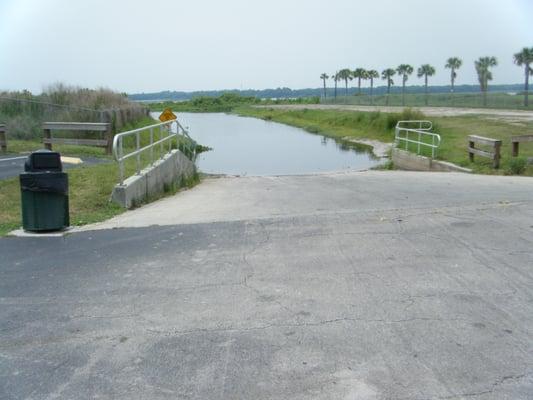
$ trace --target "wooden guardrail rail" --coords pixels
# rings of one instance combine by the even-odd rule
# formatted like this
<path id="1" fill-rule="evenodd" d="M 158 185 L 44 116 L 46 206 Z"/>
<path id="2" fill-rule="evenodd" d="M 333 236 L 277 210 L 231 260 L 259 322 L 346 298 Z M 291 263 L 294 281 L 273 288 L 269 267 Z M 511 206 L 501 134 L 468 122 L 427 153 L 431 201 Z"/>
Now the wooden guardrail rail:
<path id="1" fill-rule="evenodd" d="M 3 152 L 7 152 L 7 143 L 6 128 L 4 124 L 0 124 L 0 150 Z"/>
<path id="2" fill-rule="evenodd" d="M 101 147 L 105 148 L 107 154 L 111 154 L 113 138 L 111 127 L 111 124 L 107 123 L 79 122 L 45 122 L 42 126 L 44 132 L 43 143 L 46 149 L 52 150 L 52 144 L 86 145 L 91 146 Z M 52 136 L 52 131 L 83 131 L 104 132 L 105 139 L 94 139 L 72 138 L 58 138 Z"/>
<path id="3" fill-rule="evenodd" d="M 511 136 L 512 148 L 512 156 L 516 158 L 519 154 L 519 144 L 525 142 L 533 142 L 533 134 L 529 135 Z"/>
<path id="4" fill-rule="evenodd" d="M 502 140 L 495 139 L 474 135 L 468 135 L 469 146 L 468 148 L 469 158 L 472 163 L 474 160 L 474 155 L 478 155 L 484 157 L 492 159 L 494 168 L 499 168 L 501 156 L 501 150 Z M 492 151 L 487 151 L 476 148 L 475 143 L 490 146 L 492 149 Z"/>

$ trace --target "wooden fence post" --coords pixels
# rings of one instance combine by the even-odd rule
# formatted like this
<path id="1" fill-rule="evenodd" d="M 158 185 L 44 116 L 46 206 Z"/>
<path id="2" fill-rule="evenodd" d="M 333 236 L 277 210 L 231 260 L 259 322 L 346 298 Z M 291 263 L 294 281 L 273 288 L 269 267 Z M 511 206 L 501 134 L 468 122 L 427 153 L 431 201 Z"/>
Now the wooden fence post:
<path id="1" fill-rule="evenodd" d="M 501 148 L 502 142 L 500 141 L 496 141 L 494 144 L 494 150 L 493 167 L 496 169 L 498 169 L 500 165 L 501 153 Z"/>
<path id="2" fill-rule="evenodd" d="M 0 147 L 2 152 L 7 152 L 7 138 L 5 125 L 0 125 Z"/>
<path id="3" fill-rule="evenodd" d="M 110 155 L 112 152 L 114 134 L 113 129 L 113 123 L 111 115 L 109 113 L 105 113 L 105 118 L 108 125 L 107 124 L 107 129 L 105 134 L 108 142 L 108 144 L 106 148 L 106 154 Z"/>
<path id="4" fill-rule="evenodd" d="M 52 146 L 51 139 L 52 139 L 51 130 L 46 128 L 44 128 L 44 145 L 45 149 L 52 150 Z M 45 139 L 49 139 L 48 141 Z"/>
<path id="5" fill-rule="evenodd" d="M 519 153 L 519 142 L 517 141 L 513 141 L 512 144 L 512 155 L 513 157 L 517 157 Z"/>
<path id="6" fill-rule="evenodd" d="M 470 162 L 473 162 L 474 160 L 474 154 L 473 152 L 469 152 L 469 158 Z M 472 149 L 476 148 L 475 147 L 475 142 L 473 141 L 469 141 L 469 147 Z"/>
<path id="7" fill-rule="evenodd" d="M 525 135 L 512 136 L 511 138 L 512 146 L 512 156 L 516 158 L 519 154 L 519 144 L 522 143 L 529 142 L 533 142 L 533 134 L 527 134 Z"/>

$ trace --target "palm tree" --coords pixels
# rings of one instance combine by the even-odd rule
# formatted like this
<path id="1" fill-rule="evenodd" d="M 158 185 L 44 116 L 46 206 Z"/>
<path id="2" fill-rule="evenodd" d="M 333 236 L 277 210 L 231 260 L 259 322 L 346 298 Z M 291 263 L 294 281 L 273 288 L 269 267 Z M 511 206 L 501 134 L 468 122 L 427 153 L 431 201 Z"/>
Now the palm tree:
<path id="1" fill-rule="evenodd" d="M 387 81 L 387 90 L 386 105 L 390 104 L 389 103 L 390 88 L 394 83 L 393 79 L 391 78 L 395 75 L 396 71 L 394 69 L 390 68 L 389 68 L 382 71 L 382 76 L 381 74 L 382 79 Z"/>
<path id="2" fill-rule="evenodd" d="M 344 80 L 345 82 L 345 95 L 347 98 L 348 94 L 348 80 L 351 80 L 352 78 L 352 73 L 350 69 L 344 68 L 346 69 L 343 69 L 338 72 L 339 78 L 339 80 Z"/>
<path id="3" fill-rule="evenodd" d="M 521 52 L 514 54 L 514 62 L 519 66 L 524 65 L 525 72 L 524 105 L 526 107 L 528 107 L 528 102 L 529 80 L 529 75 L 533 75 L 533 70 L 530 65 L 533 61 L 533 47 L 529 48 L 523 48 Z"/>
<path id="4" fill-rule="evenodd" d="M 380 75 L 379 75 L 378 71 L 374 70 L 367 70 L 365 75 L 365 79 L 370 79 L 370 89 L 371 103 L 373 106 L 373 85 L 374 79 L 379 78 Z"/>
<path id="5" fill-rule="evenodd" d="M 406 105 L 405 104 L 405 84 L 408 79 L 408 76 L 413 73 L 413 69 L 414 70 L 412 66 L 407 64 L 402 64 L 398 66 L 396 70 L 398 74 L 402 76 L 402 106 Z"/>
<path id="6" fill-rule="evenodd" d="M 457 76 L 456 70 L 460 68 L 462 64 L 462 60 L 460 58 L 456 57 L 449 57 L 447 61 L 445 68 L 447 68 L 451 69 L 451 93 L 455 92 L 454 91 L 454 88 L 455 80 Z"/>
<path id="7" fill-rule="evenodd" d="M 436 72 L 434 67 L 428 64 L 425 64 L 418 68 L 417 75 L 419 78 L 423 76 L 424 76 L 425 82 L 425 104 L 427 107 L 428 103 L 428 76 L 433 76 Z"/>
<path id="8" fill-rule="evenodd" d="M 338 72 L 335 72 L 331 77 L 334 81 L 334 98 L 336 101 L 337 95 L 337 88 L 339 79 Z"/>
<path id="9" fill-rule="evenodd" d="M 352 73 L 353 78 L 357 78 L 358 80 L 358 93 L 360 96 L 361 92 L 361 79 L 365 79 L 365 76 L 366 70 L 362 68 L 356 68 Z"/>
<path id="10" fill-rule="evenodd" d="M 478 80 L 480 84 L 480 88 L 483 94 L 483 103 L 485 107 L 487 105 L 487 101 L 488 81 L 492 80 L 492 74 L 490 68 L 497 65 L 497 59 L 494 57 L 481 57 L 475 62 L 475 66 L 478 77 Z"/>
<path id="11" fill-rule="evenodd" d="M 327 96 L 326 89 L 326 80 L 330 78 L 329 77 L 326 73 L 322 73 L 319 78 L 323 80 L 323 86 L 324 98 L 328 97 Z"/>

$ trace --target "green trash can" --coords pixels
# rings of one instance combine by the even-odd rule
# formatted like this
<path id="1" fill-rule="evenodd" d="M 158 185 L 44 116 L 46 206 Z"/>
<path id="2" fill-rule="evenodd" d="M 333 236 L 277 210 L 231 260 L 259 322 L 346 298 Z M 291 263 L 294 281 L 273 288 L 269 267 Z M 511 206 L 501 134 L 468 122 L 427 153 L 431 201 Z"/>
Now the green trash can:
<path id="1" fill-rule="evenodd" d="M 19 175 L 21 191 L 22 224 L 25 231 L 37 232 L 62 230 L 69 226 L 68 175 L 62 171 L 62 165 L 59 153 L 46 150 L 40 150 L 30 154 L 25 164 L 25 172 Z"/>

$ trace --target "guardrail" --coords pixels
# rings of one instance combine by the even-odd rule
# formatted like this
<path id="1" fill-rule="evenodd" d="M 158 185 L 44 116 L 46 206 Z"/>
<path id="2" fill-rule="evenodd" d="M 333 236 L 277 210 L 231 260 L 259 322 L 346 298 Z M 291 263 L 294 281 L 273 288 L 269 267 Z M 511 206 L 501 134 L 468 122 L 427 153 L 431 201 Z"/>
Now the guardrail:
<path id="1" fill-rule="evenodd" d="M 141 153 L 148 150 L 150 151 L 150 165 L 153 165 L 156 160 L 154 157 L 154 148 L 159 145 L 159 157 L 156 159 L 162 159 L 166 154 L 171 153 L 173 140 L 176 139 L 176 146 L 178 144 L 180 137 L 185 139 L 185 143 L 190 143 L 193 162 L 196 155 L 195 149 L 196 143 L 188 134 L 187 130 L 176 120 L 172 120 L 120 133 L 114 136 L 112 149 L 114 157 L 119 165 L 119 181 L 121 186 L 124 182 L 124 161 L 131 157 L 136 157 L 136 174 L 139 175 L 142 169 L 141 162 Z M 135 149 L 125 154 L 124 139 L 128 137 L 135 137 Z M 149 131 L 149 144 L 141 147 L 141 134 Z M 173 132 L 172 126 L 174 123 L 177 131 Z M 154 139 L 156 132 L 159 138 L 155 142 Z"/>
<path id="2" fill-rule="evenodd" d="M 440 135 L 429 131 L 432 129 L 432 122 L 425 120 L 412 120 L 408 121 L 398 121 L 395 130 L 395 143 L 396 147 L 400 146 L 402 142 L 405 143 L 405 149 L 409 150 L 409 143 L 417 144 L 417 154 L 420 154 L 421 146 L 423 146 L 431 148 L 431 155 L 434 159 L 436 155 L 436 151 L 440 145 L 441 141 Z M 421 139 L 424 137 L 431 137 L 431 143 L 426 142 Z M 414 135 L 417 139 L 412 139 Z"/>

